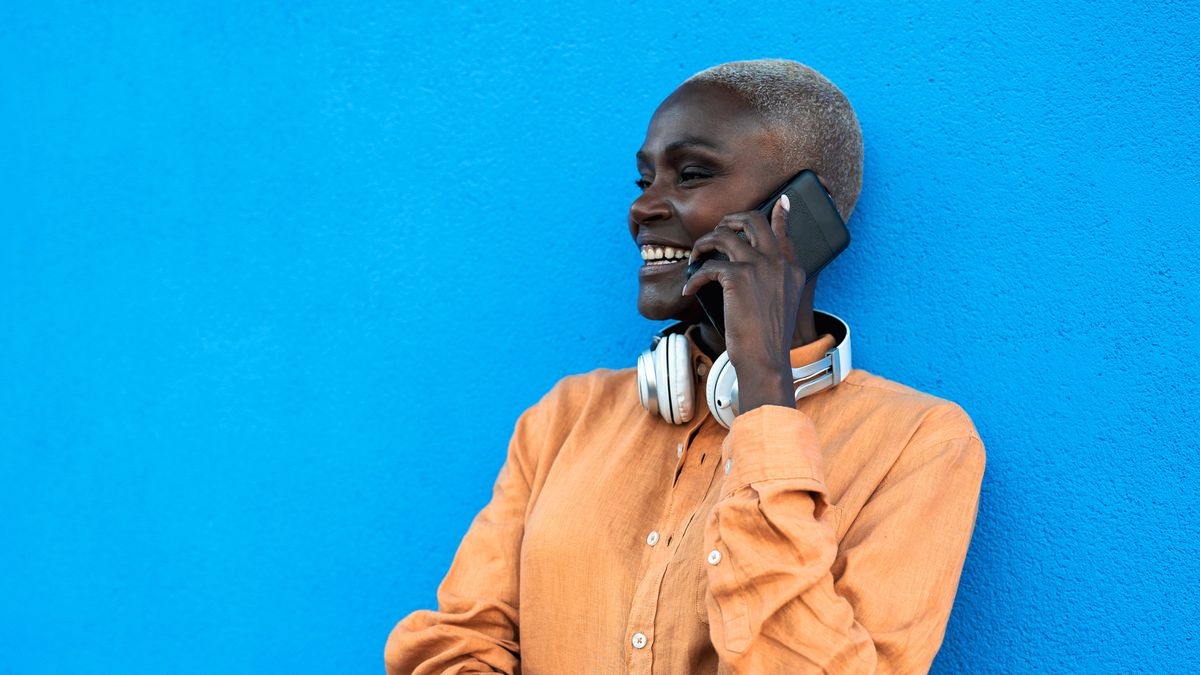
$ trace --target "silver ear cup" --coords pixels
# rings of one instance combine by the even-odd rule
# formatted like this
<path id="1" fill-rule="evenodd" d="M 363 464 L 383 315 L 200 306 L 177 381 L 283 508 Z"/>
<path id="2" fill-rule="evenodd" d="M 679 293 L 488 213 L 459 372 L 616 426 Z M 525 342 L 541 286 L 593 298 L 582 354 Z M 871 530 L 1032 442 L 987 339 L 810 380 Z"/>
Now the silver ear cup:
<path id="1" fill-rule="evenodd" d="M 656 376 L 659 412 L 664 419 L 673 424 L 680 424 L 690 420 L 693 394 L 693 386 L 689 362 L 690 350 L 687 338 L 679 334 L 669 334 L 662 339 L 655 350 L 653 358 Z"/>
<path id="2" fill-rule="evenodd" d="M 727 353 L 723 352 L 714 362 L 706 381 L 706 397 L 710 411 L 715 419 L 725 428 L 729 428 L 738 413 L 738 397 L 736 373 Z"/>
<path id="3" fill-rule="evenodd" d="M 668 363 L 668 387 L 672 423 L 682 424 L 691 420 L 694 412 L 695 386 L 691 360 L 692 356 L 690 342 L 683 334 L 672 334 L 667 338 L 668 352 L 664 355 Z"/>
<path id="4" fill-rule="evenodd" d="M 638 393 L 641 404 L 650 414 L 654 415 L 659 413 L 658 399 L 655 374 L 655 369 L 652 349 L 647 349 L 639 355 L 637 364 L 638 378 Z"/>
<path id="5" fill-rule="evenodd" d="M 637 368 L 638 392 L 640 403 L 651 414 L 657 414 L 670 423 L 681 424 L 691 420 L 694 414 L 695 388 L 691 367 L 691 345 L 687 338 L 680 334 L 669 334 L 658 340 L 654 346 L 639 355 Z"/>

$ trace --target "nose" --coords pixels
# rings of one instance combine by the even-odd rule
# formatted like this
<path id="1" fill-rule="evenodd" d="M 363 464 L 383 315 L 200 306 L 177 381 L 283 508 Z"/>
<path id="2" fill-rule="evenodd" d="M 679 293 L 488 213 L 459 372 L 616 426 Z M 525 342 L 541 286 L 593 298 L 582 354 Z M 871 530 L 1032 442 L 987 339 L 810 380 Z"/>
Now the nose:
<path id="1" fill-rule="evenodd" d="M 629 212 L 629 226 L 632 235 L 636 238 L 638 227 L 651 222 L 670 218 L 671 214 L 670 206 L 656 187 L 652 184 L 642 192 L 639 197 L 632 202 Z"/>

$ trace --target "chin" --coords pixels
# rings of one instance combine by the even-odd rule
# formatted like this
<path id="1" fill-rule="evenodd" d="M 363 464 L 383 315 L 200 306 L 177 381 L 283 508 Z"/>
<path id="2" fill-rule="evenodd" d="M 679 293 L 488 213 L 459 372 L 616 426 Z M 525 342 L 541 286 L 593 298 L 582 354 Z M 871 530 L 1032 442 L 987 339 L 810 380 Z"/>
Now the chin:
<path id="1" fill-rule="evenodd" d="M 639 302 L 638 309 L 639 313 L 645 318 L 654 321 L 658 321 L 667 320 L 672 318 L 669 312 L 665 311 L 660 307 L 656 305 L 646 306 Z"/>
<path id="2" fill-rule="evenodd" d="M 640 293 L 638 300 L 638 311 L 643 317 L 654 321 L 673 320 L 693 323 L 701 319 L 702 313 L 698 303 L 693 296 L 676 296 L 672 298 L 665 298 L 660 295 L 651 293 Z"/>

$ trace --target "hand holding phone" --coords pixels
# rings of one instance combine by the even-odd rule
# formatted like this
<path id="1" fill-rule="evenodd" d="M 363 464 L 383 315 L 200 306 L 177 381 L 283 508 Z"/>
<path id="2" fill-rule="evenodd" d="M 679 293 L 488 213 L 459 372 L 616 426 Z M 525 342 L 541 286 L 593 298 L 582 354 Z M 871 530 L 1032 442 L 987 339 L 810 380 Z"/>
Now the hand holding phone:
<path id="1" fill-rule="evenodd" d="M 850 235 L 832 200 L 812 171 L 804 170 L 783 185 L 756 209 L 770 222 L 772 210 L 780 197 L 786 194 L 790 203 L 787 218 L 787 230 L 795 255 L 795 260 L 810 279 L 849 246 Z M 723 290 L 718 282 L 714 281 L 704 285 L 696 292 L 697 300 L 712 324 L 724 337 L 726 333 L 724 315 Z M 709 260 L 730 260 L 724 253 L 713 250 L 696 257 L 686 270 L 685 279 L 690 279 Z M 745 232 L 737 232 L 738 236 L 748 241 Z"/>

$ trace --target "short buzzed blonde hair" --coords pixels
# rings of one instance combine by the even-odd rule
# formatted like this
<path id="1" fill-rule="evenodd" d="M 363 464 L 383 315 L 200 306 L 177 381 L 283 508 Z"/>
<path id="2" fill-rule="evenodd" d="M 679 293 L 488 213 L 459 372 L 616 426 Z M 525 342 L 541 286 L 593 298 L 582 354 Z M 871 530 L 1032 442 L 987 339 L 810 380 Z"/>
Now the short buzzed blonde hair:
<path id="1" fill-rule="evenodd" d="M 778 135 L 780 142 L 780 161 L 793 173 L 810 168 L 822 178 L 843 220 L 848 220 L 856 205 L 862 185 L 863 145 L 860 126 L 847 98 L 833 83 L 813 69 L 798 62 L 780 59 L 729 62 L 704 70 L 690 77 L 684 84 L 699 83 L 721 86 L 739 95 L 762 116 L 769 129 Z"/>

